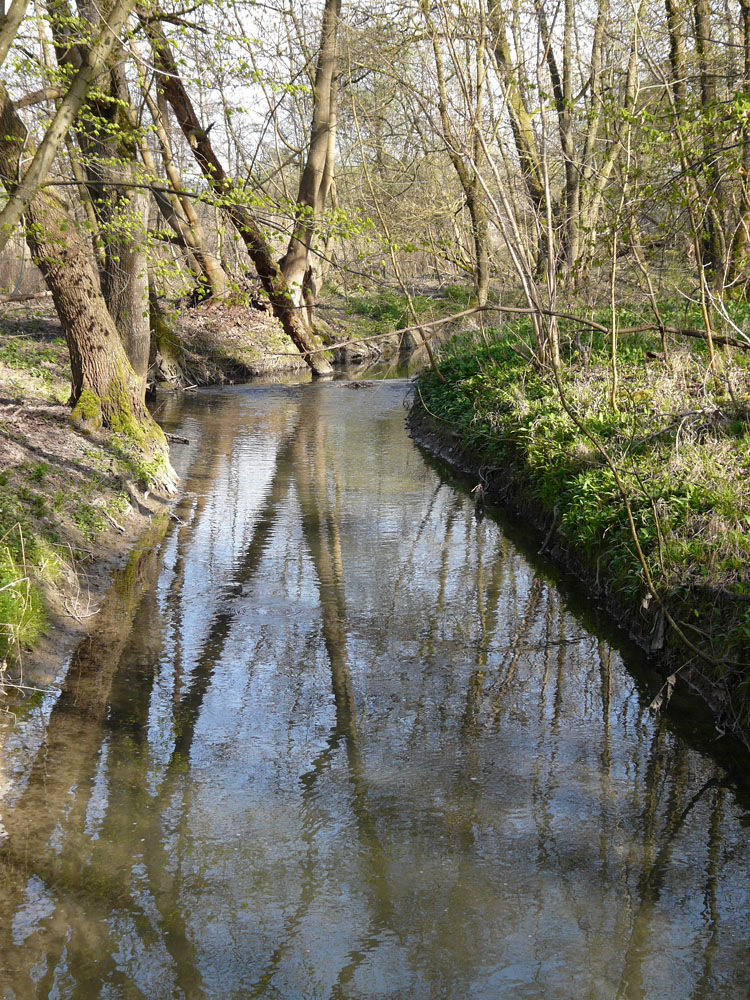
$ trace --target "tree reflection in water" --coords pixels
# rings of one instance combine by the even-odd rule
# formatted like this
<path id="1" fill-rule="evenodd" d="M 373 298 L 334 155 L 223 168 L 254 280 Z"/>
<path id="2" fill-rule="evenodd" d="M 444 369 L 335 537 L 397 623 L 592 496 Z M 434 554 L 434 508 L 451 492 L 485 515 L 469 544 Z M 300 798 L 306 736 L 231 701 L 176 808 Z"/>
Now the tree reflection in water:
<path id="1" fill-rule="evenodd" d="M 403 433 L 403 384 L 393 383 L 355 394 L 335 384 L 200 394 L 168 417 L 193 440 L 181 461 L 185 492 L 158 552 L 153 547 L 116 582 L 90 639 L 78 650 L 37 747 L 30 738 L 35 719 L 4 720 L 6 794 L 2 814 L 0 996 L 293 997 L 645 997 L 745 998 L 750 987 L 744 945 L 750 933 L 746 812 L 716 764 L 648 713 L 618 651 L 576 619 L 559 589 L 539 574 L 491 518 L 478 523 L 470 499 L 446 485 L 424 462 Z"/>

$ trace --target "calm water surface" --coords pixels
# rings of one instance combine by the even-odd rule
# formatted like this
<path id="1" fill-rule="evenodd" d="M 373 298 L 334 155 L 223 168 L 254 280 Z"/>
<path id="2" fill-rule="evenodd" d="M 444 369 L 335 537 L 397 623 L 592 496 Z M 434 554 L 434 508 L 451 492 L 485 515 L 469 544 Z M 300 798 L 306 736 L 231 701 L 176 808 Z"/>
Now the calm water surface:
<path id="1" fill-rule="evenodd" d="M 0 998 L 346 998 L 746 1000 L 750 993 L 750 857 L 748 808 L 711 758 L 652 717 L 618 651 L 583 625 L 556 586 L 537 572 L 494 521 L 476 519 L 470 499 L 441 480 L 410 443 L 403 428 L 406 383 L 395 381 L 357 390 L 339 383 L 207 391 L 172 404 L 165 418 L 192 441 L 177 454 L 185 491 L 163 536 L 124 570 L 62 684 L 38 702 L 0 717 Z"/>

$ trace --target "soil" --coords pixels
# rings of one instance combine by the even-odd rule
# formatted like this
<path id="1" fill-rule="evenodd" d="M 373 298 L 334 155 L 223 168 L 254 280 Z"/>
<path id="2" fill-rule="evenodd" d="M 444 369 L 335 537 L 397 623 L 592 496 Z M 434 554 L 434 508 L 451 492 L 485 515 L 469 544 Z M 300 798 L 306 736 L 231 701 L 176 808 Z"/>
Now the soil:
<path id="1" fill-rule="evenodd" d="M 270 311 L 237 304 L 224 305 L 209 302 L 193 308 L 184 307 L 173 315 L 174 328 L 188 362 L 188 375 L 197 384 L 214 384 L 278 372 L 306 369 L 305 362 Z"/>

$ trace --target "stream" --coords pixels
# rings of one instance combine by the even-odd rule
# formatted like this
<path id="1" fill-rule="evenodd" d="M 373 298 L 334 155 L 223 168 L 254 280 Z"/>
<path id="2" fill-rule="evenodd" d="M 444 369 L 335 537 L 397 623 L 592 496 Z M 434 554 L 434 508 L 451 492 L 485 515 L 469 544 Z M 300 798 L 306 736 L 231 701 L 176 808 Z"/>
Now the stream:
<path id="1" fill-rule="evenodd" d="M 90 636 L 76 651 L 58 687 L 0 716 L 0 997 L 330 1000 L 637 1000 L 746 1000 L 750 994 L 750 802 L 718 763 L 710 747 L 647 709 L 653 693 L 635 654 L 581 611 L 575 597 L 492 516 L 478 517 L 469 493 L 446 480 L 409 440 L 404 424 L 409 383 L 396 379 L 358 388 L 344 382 L 239 386 L 170 398 L 159 416 L 190 443 L 172 448 L 185 489 L 170 520 L 157 525 L 118 575 Z"/>

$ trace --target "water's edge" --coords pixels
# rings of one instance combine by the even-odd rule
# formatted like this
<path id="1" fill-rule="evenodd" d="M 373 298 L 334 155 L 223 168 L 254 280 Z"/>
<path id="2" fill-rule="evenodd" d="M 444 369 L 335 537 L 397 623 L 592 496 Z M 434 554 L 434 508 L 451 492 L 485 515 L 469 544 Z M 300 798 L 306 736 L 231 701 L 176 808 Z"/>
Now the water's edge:
<path id="1" fill-rule="evenodd" d="M 408 412 L 406 423 L 409 434 L 417 446 L 461 475 L 472 477 L 482 486 L 484 500 L 499 507 L 503 512 L 533 531 L 541 546 L 539 551 L 586 591 L 627 639 L 636 644 L 663 681 L 678 669 L 678 687 L 689 690 L 688 703 L 698 697 L 707 710 L 728 757 L 738 772 L 744 775 L 750 762 L 750 723 L 741 728 L 736 726 L 730 693 L 721 682 L 702 671 L 694 663 L 683 668 L 684 655 L 672 646 L 654 651 L 652 633 L 638 617 L 625 607 L 601 576 L 598 566 L 584 563 L 566 547 L 555 522 L 550 520 L 525 491 L 522 483 L 513 479 L 511 470 L 489 469 L 482 454 L 466 446 L 455 431 L 426 412 L 419 400 L 414 400 Z M 686 700 L 674 697 L 668 711 L 678 713 Z"/>

